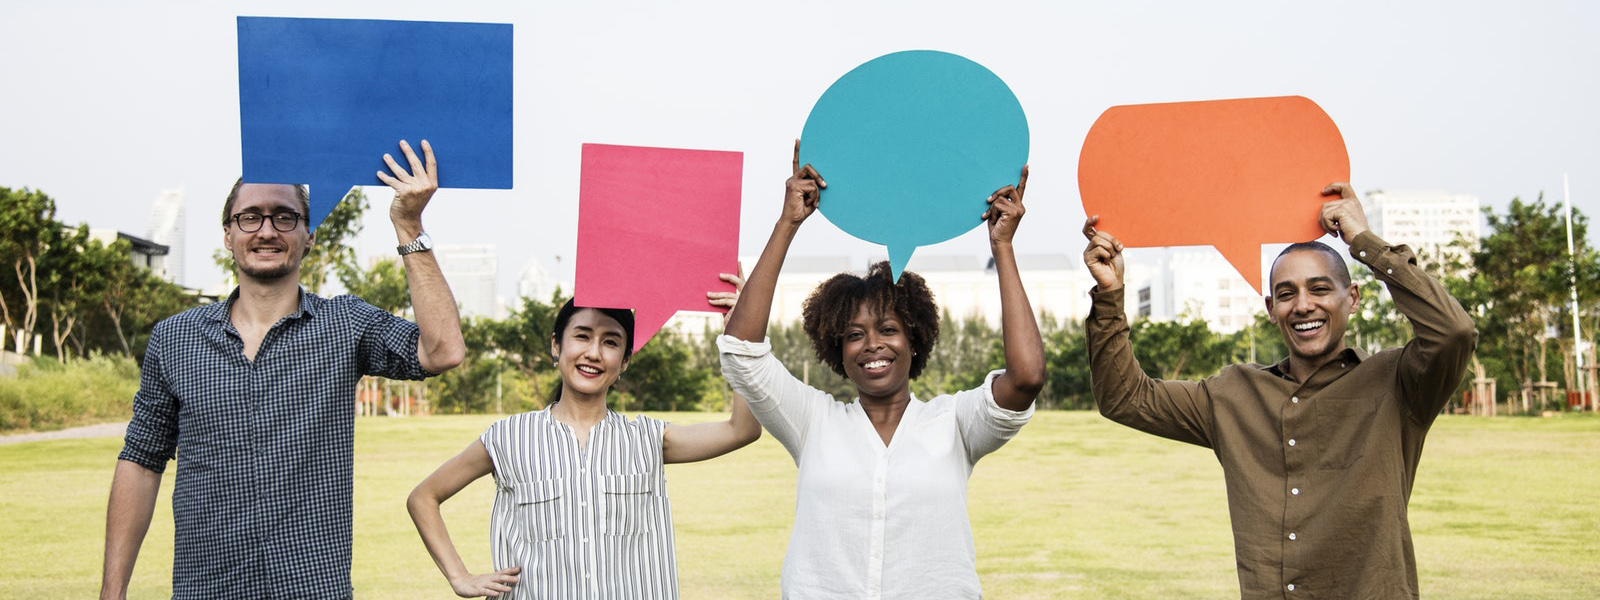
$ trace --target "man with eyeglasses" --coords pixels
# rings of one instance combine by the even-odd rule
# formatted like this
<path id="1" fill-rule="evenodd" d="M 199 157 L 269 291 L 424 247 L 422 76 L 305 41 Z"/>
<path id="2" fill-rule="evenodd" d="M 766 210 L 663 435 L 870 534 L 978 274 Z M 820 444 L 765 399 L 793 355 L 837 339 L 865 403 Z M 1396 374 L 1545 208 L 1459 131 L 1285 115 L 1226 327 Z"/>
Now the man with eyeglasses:
<path id="1" fill-rule="evenodd" d="M 158 323 L 150 339 L 124 447 L 117 464 L 108 507 L 102 598 L 123 598 L 154 509 L 163 469 L 175 456 L 179 464 L 172 498 L 175 530 L 172 598 L 350 598 L 354 395 L 362 375 L 416 380 L 456 367 L 465 354 L 457 307 L 421 226 L 421 213 L 437 188 L 436 161 L 428 141 L 421 142 L 426 164 L 401 140 L 409 171 L 384 154 L 392 175 L 379 171 L 378 178 L 396 190 L 390 213 L 402 254 L 417 323 L 394 316 L 351 295 L 324 299 L 299 288 L 300 264 L 312 244 L 307 193 L 303 186 L 235 183 L 222 211 L 224 240 L 234 259 L 239 284 L 227 301 L 193 309 Z"/>

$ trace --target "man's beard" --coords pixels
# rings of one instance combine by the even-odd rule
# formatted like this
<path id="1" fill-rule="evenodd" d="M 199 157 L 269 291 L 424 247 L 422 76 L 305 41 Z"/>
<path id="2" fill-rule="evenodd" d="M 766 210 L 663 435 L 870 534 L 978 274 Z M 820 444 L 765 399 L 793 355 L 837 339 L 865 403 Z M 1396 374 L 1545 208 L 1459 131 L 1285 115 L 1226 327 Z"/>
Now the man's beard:
<path id="1" fill-rule="evenodd" d="M 244 261 L 240 260 L 236 253 L 233 259 L 240 273 L 258 280 L 277 280 L 296 273 L 301 261 L 297 260 L 284 262 L 271 267 L 258 267 L 250 266 Z"/>

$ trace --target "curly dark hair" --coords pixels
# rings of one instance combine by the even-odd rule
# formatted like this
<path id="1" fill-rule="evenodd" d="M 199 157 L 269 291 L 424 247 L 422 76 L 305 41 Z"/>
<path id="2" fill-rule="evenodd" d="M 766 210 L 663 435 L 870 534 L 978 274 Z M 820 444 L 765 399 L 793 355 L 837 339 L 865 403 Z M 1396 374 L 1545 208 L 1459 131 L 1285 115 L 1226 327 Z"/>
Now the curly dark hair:
<path id="1" fill-rule="evenodd" d="M 859 308 L 865 304 L 878 314 L 888 314 L 889 309 L 907 330 L 914 353 L 911 358 L 910 377 L 914 379 L 921 374 L 938 339 L 940 324 L 939 311 L 932 293 L 919 275 L 906 270 L 897 284 L 892 278 L 892 268 L 886 260 L 872 265 L 865 278 L 849 273 L 840 273 L 818 286 L 803 303 L 803 327 L 813 346 L 817 358 L 840 376 L 845 376 L 842 352 L 844 333 Z"/>

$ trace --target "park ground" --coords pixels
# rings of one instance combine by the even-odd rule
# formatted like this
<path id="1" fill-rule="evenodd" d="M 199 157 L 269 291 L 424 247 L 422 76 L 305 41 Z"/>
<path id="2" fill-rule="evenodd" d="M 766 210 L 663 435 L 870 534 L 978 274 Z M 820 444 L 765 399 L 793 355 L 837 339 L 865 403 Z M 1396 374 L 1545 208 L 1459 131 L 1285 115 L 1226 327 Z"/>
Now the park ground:
<path id="1" fill-rule="evenodd" d="M 1013 442 L 979 463 L 971 480 L 969 503 L 985 596 L 1000 599 L 1238 598 L 1221 469 L 1207 450 L 1134 432 L 1087 412 L 1040 412 Z M 1409 510 L 1424 597 L 1455 599 L 1600 598 L 1600 417 L 1562 414 L 1554 418 L 1442 416 L 1428 440 Z M 0 545 L 0 598 L 94 597 L 99 585 L 105 506 L 120 437 L 93 437 L 0 444 L 0 498 L 5 544 Z M 668 466 L 683 598 L 777 598 L 782 560 L 791 527 L 796 467 L 775 440 L 767 435 L 751 447 L 709 462 Z M 405 513 L 404 498 L 418 481 L 473 440 L 497 416 L 452 416 L 423 418 L 366 418 L 357 420 L 353 583 L 357 598 L 446 598 L 454 596 L 430 560 Z M 173 469 L 169 468 L 129 597 L 168 598 L 172 550 L 171 490 Z M 446 520 L 469 567 L 488 570 L 487 526 L 493 486 L 485 478 L 444 505 Z M 684 424 L 720 417 L 703 412 L 652 415 Z"/>

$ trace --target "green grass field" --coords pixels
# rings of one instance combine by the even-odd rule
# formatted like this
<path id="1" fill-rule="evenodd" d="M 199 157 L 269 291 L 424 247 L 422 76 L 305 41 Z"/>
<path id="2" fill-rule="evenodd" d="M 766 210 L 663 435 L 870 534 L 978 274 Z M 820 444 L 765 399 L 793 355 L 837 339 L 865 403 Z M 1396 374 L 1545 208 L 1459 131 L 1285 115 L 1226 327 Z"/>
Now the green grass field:
<path id="1" fill-rule="evenodd" d="M 971 483 L 970 505 L 985 596 L 999 599 L 1230 598 L 1238 595 L 1221 471 L 1209 451 L 1137 433 L 1085 412 L 1043 412 L 1014 441 L 978 465 Z M 1600 590 L 1600 418 L 1568 415 L 1550 419 L 1443 417 L 1430 436 L 1410 506 L 1423 595 L 1440 599 L 1597 598 Z M 6 544 L 0 545 L 0 598 L 92 597 L 98 588 L 107 492 L 120 439 L 87 439 L 0 445 L 0 499 Z M 776 442 L 766 435 L 757 444 L 716 461 L 667 467 L 677 531 L 681 589 L 685 598 L 775 598 L 793 511 L 795 466 Z M 357 420 L 354 581 L 358 598 L 453 598 L 416 535 L 403 506 L 406 494 L 424 475 L 472 441 L 496 416 Z M 137 568 L 131 598 L 164 598 L 170 594 L 171 539 L 170 470 Z M 486 478 L 445 505 L 446 520 L 470 567 L 488 568 L 487 525 L 492 489 Z M 716 418 L 705 414 L 656 415 L 682 423 Z"/>

